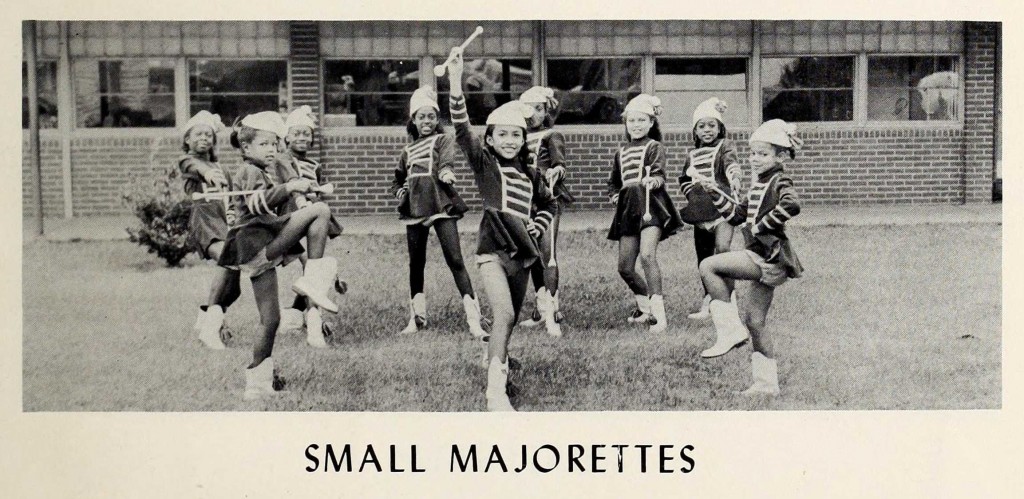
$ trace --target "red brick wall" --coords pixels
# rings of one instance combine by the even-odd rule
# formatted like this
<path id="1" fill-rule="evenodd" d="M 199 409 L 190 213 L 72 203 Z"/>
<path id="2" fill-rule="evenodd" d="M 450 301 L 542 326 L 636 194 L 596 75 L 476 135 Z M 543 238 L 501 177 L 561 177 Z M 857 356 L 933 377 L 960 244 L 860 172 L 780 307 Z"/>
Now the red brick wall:
<path id="1" fill-rule="evenodd" d="M 965 185 L 965 202 L 986 202 L 991 200 L 992 192 L 992 179 L 994 174 L 995 126 L 995 64 L 997 37 L 997 23 L 968 22 L 965 27 L 966 47 L 965 76 L 964 142 L 964 161 L 966 166 Z"/>

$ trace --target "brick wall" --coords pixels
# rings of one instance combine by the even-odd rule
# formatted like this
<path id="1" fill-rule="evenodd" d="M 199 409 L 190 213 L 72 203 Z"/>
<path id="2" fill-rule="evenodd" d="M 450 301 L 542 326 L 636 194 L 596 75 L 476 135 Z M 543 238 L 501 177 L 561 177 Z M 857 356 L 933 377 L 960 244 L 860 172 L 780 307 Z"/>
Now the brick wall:
<path id="1" fill-rule="evenodd" d="M 55 134 L 45 133 L 40 140 L 40 150 L 43 186 L 43 207 L 45 216 L 62 216 L 64 199 L 61 166 L 61 154 L 60 141 Z M 24 132 L 23 136 L 22 159 L 22 179 L 23 215 L 27 217 L 33 216 L 35 212 L 33 178 L 34 174 L 32 170 L 28 134 Z"/>
<path id="2" fill-rule="evenodd" d="M 969 202 L 986 202 L 992 199 L 992 178 L 994 173 L 995 127 L 995 64 L 997 37 L 997 23 L 967 22 L 965 28 L 966 45 L 965 76 L 964 142 L 964 162 L 966 169 L 964 180 L 964 201 Z"/>

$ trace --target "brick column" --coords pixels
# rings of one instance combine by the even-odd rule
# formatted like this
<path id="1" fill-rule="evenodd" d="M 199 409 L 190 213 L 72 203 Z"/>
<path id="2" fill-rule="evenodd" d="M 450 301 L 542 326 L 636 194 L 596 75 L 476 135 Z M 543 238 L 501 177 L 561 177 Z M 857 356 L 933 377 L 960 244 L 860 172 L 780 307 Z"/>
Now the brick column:
<path id="1" fill-rule="evenodd" d="M 997 23 L 985 22 L 966 22 L 965 29 L 964 134 L 964 158 L 965 162 L 964 191 L 964 201 L 970 203 L 991 202 L 994 170 L 995 138 L 995 64 L 997 37 Z"/>
<path id="2" fill-rule="evenodd" d="M 305 105 L 309 105 L 319 117 L 318 121 L 322 124 L 322 115 L 321 104 L 323 92 L 321 86 L 321 74 L 319 24 L 314 21 L 289 21 L 290 89 L 290 109 Z M 322 140 L 317 140 L 310 153 L 316 155 L 317 159 L 322 151 Z"/>

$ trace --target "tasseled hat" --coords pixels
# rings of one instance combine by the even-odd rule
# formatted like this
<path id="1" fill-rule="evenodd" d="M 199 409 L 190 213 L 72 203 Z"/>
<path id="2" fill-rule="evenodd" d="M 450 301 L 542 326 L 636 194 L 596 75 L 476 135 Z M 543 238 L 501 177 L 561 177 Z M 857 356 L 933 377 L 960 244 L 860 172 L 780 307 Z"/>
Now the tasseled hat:
<path id="1" fill-rule="evenodd" d="M 258 130 L 272 132 L 280 138 L 287 136 L 287 128 L 284 121 L 279 113 L 275 111 L 265 111 L 248 115 L 243 118 L 240 123 L 243 126 L 249 127 Z"/>
<path id="2" fill-rule="evenodd" d="M 225 128 L 218 114 L 213 114 L 205 110 L 201 110 L 188 120 L 182 130 L 183 135 L 187 135 L 192 128 L 198 125 L 207 125 L 215 134 L 217 133 Z"/>
<path id="3" fill-rule="evenodd" d="M 515 126 L 527 129 L 527 119 L 533 116 L 535 110 L 530 106 L 517 100 L 506 103 L 499 107 L 489 114 L 486 121 L 486 125 L 500 125 Z"/>
<path id="4" fill-rule="evenodd" d="M 437 101 L 437 95 L 432 86 L 424 85 L 416 90 L 412 95 L 410 100 L 409 117 L 413 117 L 418 110 L 424 107 L 429 107 L 438 112 L 440 111 Z"/>
<path id="5" fill-rule="evenodd" d="M 518 101 L 528 104 L 542 103 L 547 105 L 549 109 L 557 108 L 558 102 L 554 96 L 554 90 L 550 88 L 541 86 L 534 86 L 521 94 Z"/>
<path id="6" fill-rule="evenodd" d="M 623 115 L 632 111 L 641 112 L 649 115 L 653 117 L 661 114 L 661 102 L 659 98 L 648 94 L 640 94 L 630 100 L 623 112 Z"/>
<path id="7" fill-rule="evenodd" d="M 802 147 L 803 141 L 796 136 L 796 126 L 779 119 L 772 119 L 760 125 L 750 136 L 749 142 L 766 142 L 778 146 L 798 150 Z"/>
<path id="8" fill-rule="evenodd" d="M 712 97 L 700 103 L 696 108 L 692 117 L 693 127 L 695 127 L 700 120 L 707 118 L 716 118 L 720 123 L 724 123 L 723 114 L 728 107 L 726 102 L 716 97 Z"/>
<path id="9" fill-rule="evenodd" d="M 293 110 L 287 117 L 285 124 L 286 129 L 289 129 L 294 126 L 303 126 L 308 127 L 313 130 L 317 129 L 316 117 L 311 107 L 307 105 L 303 105 Z"/>

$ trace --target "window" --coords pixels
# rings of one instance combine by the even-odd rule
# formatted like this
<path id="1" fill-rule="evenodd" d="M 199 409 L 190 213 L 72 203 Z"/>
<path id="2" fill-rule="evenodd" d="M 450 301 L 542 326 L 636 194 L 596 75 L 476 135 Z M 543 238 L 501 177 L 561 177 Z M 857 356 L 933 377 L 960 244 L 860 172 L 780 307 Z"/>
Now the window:
<path id="1" fill-rule="evenodd" d="M 355 119 L 351 124 L 359 126 L 380 126 L 403 125 L 407 122 L 409 100 L 413 92 L 420 86 L 419 77 L 419 62 L 415 60 L 335 60 L 325 62 L 325 107 L 328 114 L 350 115 Z"/>
<path id="2" fill-rule="evenodd" d="M 519 97 L 521 93 L 533 86 L 532 62 L 528 59 L 480 59 L 466 59 L 464 65 L 463 88 L 467 103 L 467 109 L 471 123 L 484 124 L 488 115 L 499 106 Z M 449 84 L 447 75 L 437 79 L 440 113 L 443 119 L 450 122 L 450 113 L 448 107 Z"/>
<path id="3" fill-rule="evenodd" d="M 656 71 L 654 82 L 655 93 L 663 102 L 664 112 L 661 119 L 666 123 L 675 123 L 687 126 L 692 125 L 692 114 L 698 104 L 711 97 L 718 97 L 728 103 L 728 109 L 724 116 L 724 120 L 727 125 L 744 125 L 749 123 L 749 111 L 747 99 L 747 60 L 743 58 L 694 58 L 690 59 L 658 58 L 655 63 Z"/>
<path id="4" fill-rule="evenodd" d="M 288 110 L 287 62 L 272 60 L 205 59 L 190 61 L 189 67 L 190 93 L 190 115 L 204 109 L 220 116 L 225 123 L 230 126 L 236 118 L 262 111 Z"/>
<path id="5" fill-rule="evenodd" d="M 868 57 L 868 118 L 872 120 L 954 120 L 958 118 L 959 100 L 959 76 L 957 64 L 958 57 L 952 56 L 906 56 L 888 57 Z"/>
<path id="6" fill-rule="evenodd" d="M 77 126 L 83 127 L 175 127 L 174 86 L 174 61 L 169 59 L 146 59 L 90 60 L 86 59 L 74 63 L 74 82 L 77 106 Z"/>
<path id="7" fill-rule="evenodd" d="M 763 120 L 779 118 L 787 121 L 802 122 L 825 121 L 849 121 L 853 119 L 853 93 L 854 57 L 817 57 L 767 58 L 762 59 L 761 68 Z"/>
<path id="8" fill-rule="evenodd" d="M 637 58 L 617 58 L 615 59 L 553 59 L 548 61 L 548 85 L 556 90 L 556 97 L 559 101 L 559 114 L 557 120 L 558 124 L 612 124 L 621 123 L 621 113 L 629 99 L 641 93 L 641 60 Z"/>
<path id="9" fill-rule="evenodd" d="M 40 128 L 56 128 L 58 111 L 57 104 L 56 76 L 57 72 L 57 63 L 53 61 L 38 61 L 37 66 L 37 85 Z M 22 62 L 23 90 L 23 114 L 22 127 L 27 129 L 29 121 L 28 75 L 27 63 Z"/>

